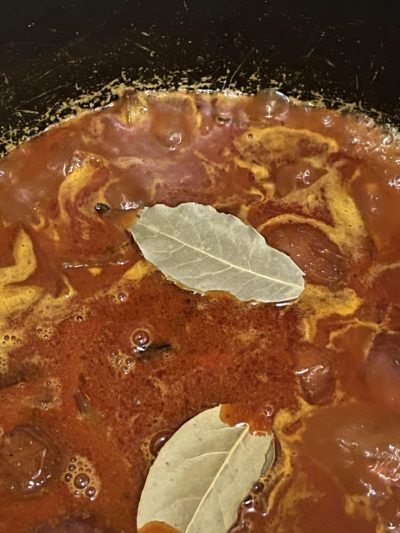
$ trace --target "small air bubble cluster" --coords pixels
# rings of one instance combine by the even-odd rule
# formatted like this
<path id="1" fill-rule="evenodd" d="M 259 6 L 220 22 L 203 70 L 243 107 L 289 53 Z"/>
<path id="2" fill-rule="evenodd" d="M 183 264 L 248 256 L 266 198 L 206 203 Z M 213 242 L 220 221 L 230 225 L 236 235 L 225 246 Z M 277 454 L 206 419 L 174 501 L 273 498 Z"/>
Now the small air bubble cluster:
<path id="1" fill-rule="evenodd" d="M 54 332 L 54 328 L 52 326 L 46 325 L 48 326 L 41 326 L 36 329 L 36 333 L 38 337 L 42 340 L 46 341 L 50 339 L 52 336 Z"/>
<path id="2" fill-rule="evenodd" d="M 74 317 L 75 321 L 80 323 L 88 319 L 89 311 L 87 307 L 85 305 L 78 310 L 76 315 Z"/>
<path id="3" fill-rule="evenodd" d="M 392 178 L 388 181 L 389 188 L 390 187 L 391 187 L 395 189 L 400 190 L 400 176 L 396 176 Z"/>
<path id="4" fill-rule="evenodd" d="M 77 455 L 70 458 L 69 463 L 63 474 L 62 478 L 73 495 L 78 498 L 84 498 L 93 501 L 97 498 L 101 488 L 101 484 L 100 479 L 96 473 L 95 469 L 90 461 L 85 457 Z"/>
<path id="5" fill-rule="evenodd" d="M 333 126 L 334 124 L 334 120 L 332 115 L 326 115 L 322 117 L 322 123 L 324 127 L 329 128 Z"/>
<path id="6" fill-rule="evenodd" d="M 5 334 L 3 337 L 2 341 L 2 345 L 9 347 L 11 347 L 18 343 L 21 343 L 21 339 L 19 338 L 14 334 Z"/>
<path id="7" fill-rule="evenodd" d="M 112 290 L 108 295 L 111 304 L 123 304 L 127 302 L 129 297 L 129 293 L 124 291 L 118 290 Z"/>
<path id="8" fill-rule="evenodd" d="M 143 442 L 141 446 L 141 448 L 143 455 L 145 459 L 148 463 L 152 463 L 154 460 L 154 456 L 150 450 L 150 438 L 146 438 Z"/>
<path id="9" fill-rule="evenodd" d="M 387 146 L 393 143 L 393 136 L 391 134 L 386 134 L 382 140 L 382 144 Z"/>
<path id="10" fill-rule="evenodd" d="M 61 394 L 62 388 L 60 379 L 56 377 L 50 377 L 46 380 L 45 385 L 48 390 L 49 394 L 49 398 L 41 401 L 38 405 L 42 410 L 47 410 L 55 408 L 60 406 L 62 402 L 61 398 Z"/>
<path id="11" fill-rule="evenodd" d="M 170 351 L 166 351 L 162 353 L 162 358 L 164 361 L 168 361 L 173 360 L 175 356 L 175 352 L 172 350 Z"/>
<path id="12" fill-rule="evenodd" d="M 8 372 L 9 366 L 9 357 L 7 353 L 2 351 L 0 351 L 0 375 L 5 374 Z"/>
<path id="13" fill-rule="evenodd" d="M 123 199 L 120 203 L 120 208 L 124 210 L 132 210 L 137 209 L 141 206 L 140 202 L 135 202 L 137 201 Z"/>
<path id="14" fill-rule="evenodd" d="M 9 367 L 9 357 L 8 353 L 10 348 L 12 348 L 16 344 L 21 344 L 21 339 L 12 333 L 7 333 L 2 336 L 1 340 L 0 355 L 0 375 L 8 373 Z"/>
<path id="15" fill-rule="evenodd" d="M 108 356 L 108 360 L 111 367 L 112 367 L 116 370 L 124 375 L 128 374 L 134 370 L 136 364 L 133 355 L 128 355 L 117 349 L 110 351 Z"/>

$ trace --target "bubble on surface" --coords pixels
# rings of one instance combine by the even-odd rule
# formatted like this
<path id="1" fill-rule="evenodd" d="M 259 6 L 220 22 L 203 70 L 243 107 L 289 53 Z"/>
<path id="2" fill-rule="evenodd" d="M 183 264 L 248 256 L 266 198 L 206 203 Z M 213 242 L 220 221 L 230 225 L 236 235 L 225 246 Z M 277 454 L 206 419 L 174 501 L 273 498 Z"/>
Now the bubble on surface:
<path id="1" fill-rule="evenodd" d="M 96 488 L 91 486 L 87 488 L 86 487 L 85 494 L 89 499 L 93 499 L 95 497 L 96 493 Z"/>
<path id="2" fill-rule="evenodd" d="M 127 354 L 117 349 L 111 351 L 108 355 L 108 361 L 111 367 L 118 371 L 120 374 L 125 375 L 130 374 L 128 373 L 133 372 L 136 364 L 134 357 L 130 354 Z"/>
<path id="3" fill-rule="evenodd" d="M 394 140 L 392 135 L 391 134 L 386 134 L 382 140 L 382 144 L 384 145 L 387 145 L 392 144 Z"/>
<path id="4" fill-rule="evenodd" d="M 74 479 L 74 484 L 77 489 L 82 489 L 86 488 L 89 484 L 90 482 L 90 478 L 85 472 L 78 474 Z"/>
<path id="5" fill-rule="evenodd" d="M 270 405 L 267 405 L 264 410 L 265 416 L 267 416 L 269 418 L 273 416 L 275 412 L 274 407 Z"/>
<path id="6" fill-rule="evenodd" d="M 62 479 L 67 485 L 70 491 L 75 497 L 88 499 L 92 501 L 96 500 L 101 488 L 101 481 L 93 465 L 89 459 L 81 455 L 77 455 L 70 458 L 69 463 L 67 467 L 67 471 L 63 474 Z"/>
<path id="7" fill-rule="evenodd" d="M 9 368 L 9 357 L 7 352 L 0 350 L 0 375 L 5 374 L 8 372 Z"/>
<path id="8" fill-rule="evenodd" d="M 122 289 L 118 287 L 113 287 L 108 294 L 107 297 L 112 305 L 119 305 L 123 304 L 127 302 L 129 298 L 129 291 L 124 290 L 120 290 Z"/>
<path id="9" fill-rule="evenodd" d="M 46 341 L 50 339 L 54 333 L 54 329 L 51 325 L 47 325 L 45 326 L 41 326 L 36 329 L 36 333 L 39 338 L 44 341 Z"/>
<path id="10" fill-rule="evenodd" d="M 144 458 L 148 463 L 152 463 L 154 461 L 154 457 L 151 452 L 150 449 L 150 438 L 145 438 L 142 443 L 141 446 L 141 450 L 143 454 Z"/>
<path id="11" fill-rule="evenodd" d="M 324 127 L 329 128 L 330 128 L 336 124 L 332 115 L 327 115 L 323 117 L 322 118 L 322 123 Z"/>
<path id="12" fill-rule="evenodd" d="M 143 352 L 149 347 L 152 342 L 152 333 L 151 328 L 140 327 L 140 328 L 135 329 L 131 335 L 132 348 L 134 352 Z"/>
<path id="13" fill-rule="evenodd" d="M 227 111 L 220 111 L 215 117 L 215 119 L 216 123 L 220 126 L 228 126 L 232 124 L 233 120 L 233 116 L 231 112 Z"/>
<path id="14" fill-rule="evenodd" d="M 174 131 L 166 135 L 164 139 L 164 144 L 172 151 L 179 147 L 178 146 L 182 144 L 183 140 L 183 132 L 179 131 Z"/>
<path id="15" fill-rule="evenodd" d="M 247 108 L 247 113 L 250 123 L 254 123 L 265 122 L 265 120 L 273 120 L 282 121 L 287 117 L 289 110 L 289 99 L 282 93 L 272 88 L 260 91 L 249 100 Z"/>
<path id="16" fill-rule="evenodd" d="M 88 307 L 86 306 L 81 306 L 74 317 L 75 321 L 81 323 L 87 320 L 88 317 L 90 313 Z"/>
<path id="17" fill-rule="evenodd" d="M 62 402 L 61 397 L 62 388 L 61 381 L 59 378 L 55 377 L 50 377 L 46 380 L 46 384 L 49 389 L 50 389 L 52 396 L 52 401 L 48 403 L 46 409 L 53 408 L 61 405 Z"/>
<path id="18" fill-rule="evenodd" d="M 175 357 L 175 352 L 173 351 L 164 351 L 161 356 L 163 360 L 167 362 L 168 361 L 173 360 Z"/>
<path id="19" fill-rule="evenodd" d="M 159 431 L 153 435 L 149 442 L 148 448 L 151 456 L 156 457 L 159 453 L 161 449 L 172 436 L 174 432 L 171 430 L 167 429 Z"/>
<path id="20" fill-rule="evenodd" d="M 276 190 L 279 196 L 284 196 L 300 189 L 304 189 L 312 185 L 325 174 L 326 170 L 323 168 L 318 168 L 306 160 L 300 160 L 295 163 L 284 163 L 280 165 L 275 169 L 273 177 L 276 185 Z"/>
<path id="21" fill-rule="evenodd" d="M 289 110 L 289 100 L 287 96 L 280 92 L 273 89 L 268 89 L 262 92 L 265 99 L 265 114 L 266 118 L 279 120 L 283 120 L 286 116 Z"/>
<path id="22" fill-rule="evenodd" d="M 398 190 L 400 190 L 400 176 L 396 176 L 388 180 L 388 186 Z"/>
<path id="23" fill-rule="evenodd" d="M 32 407 L 38 408 L 44 411 L 48 411 L 51 409 L 59 408 L 61 406 L 62 402 L 61 394 L 62 390 L 61 380 L 54 376 L 49 376 L 43 384 L 38 393 L 31 397 L 25 402 Z M 39 354 L 36 358 L 40 359 Z"/>
<path id="24" fill-rule="evenodd" d="M 256 493 L 261 493 L 264 489 L 264 484 L 260 481 L 259 481 L 255 483 L 254 484 L 252 488 L 252 492 L 258 494 Z"/>
<path id="25" fill-rule="evenodd" d="M 122 303 L 127 301 L 128 297 L 128 295 L 124 292 L 119 292 L 117 298 L 118 296 L 118 300 Z"/>
<path id="26" fill-rule="evenodd" d="M 126 211 L 131 210 L 135 210 L 141 207 L 141 203 L 139 202 L 134 201 L 125 199 L 120 202 L 120 207 L 121 209 Z"/>
<path id="27" fill-rule="evenodd" d="M 0 375 L 7 373 L 9 369 L 9 351 L 17 344 L 21 344 L 21 338 L 12 331 L 3 334 L 0 338 Z"/>
<path id="28" fill-rule="evenodd" d="M 239 114 L 239 110 L 236 104 L 236 102 L 223 99 L 217 99 L 212 103 L 211 110 L 213 120 L 216 125 L 220 127 L 241 126 L 243 121 L 243 117 Z"/>

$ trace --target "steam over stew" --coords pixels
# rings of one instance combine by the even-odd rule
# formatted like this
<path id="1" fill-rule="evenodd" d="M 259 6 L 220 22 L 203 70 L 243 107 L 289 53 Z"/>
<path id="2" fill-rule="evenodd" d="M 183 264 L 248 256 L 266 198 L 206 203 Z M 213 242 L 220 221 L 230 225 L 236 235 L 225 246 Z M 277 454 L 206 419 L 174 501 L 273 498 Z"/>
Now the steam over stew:
<path id="1" fill-rule="evenodd" d="M 276 460 L 267 475 L 258 480 L 237 511 L 237 522 L 227 527 L 231 533 L 286 532 L 363 533 L 400 530 L 400 147 L 394 135 L 365 117 L 289 102 L 282 94 L 266 91 L 254 96 L 203 94 L 126 92 L 116 104 L 63 123 L 21 145 L 0 162 L 0 533 L 76 533 L 135 532 L 138 502 L 149 468 L 162 447 L 184 422 L 207 409 L 222 404 L 221 418 L 230 425 L 247 421 L 252 431 L 274 431 Z M 158 203 L 173 207 L 187 202 L 213 206 L 218 212 L 232 214 L 261 233 L 269 245 L 289 255 L 305 274 L 305 290 L 296 301 L 274 304 L 240 301 L 226 292 L 191 292 L 167 277 L 145 259 L 128 231 L 144 208 Z M 173 531 L 169 526 L 153 523 L 142 527 L 147 532 Z M 241 477 L 233 477 L 228 484 L 240 487 Z"/>

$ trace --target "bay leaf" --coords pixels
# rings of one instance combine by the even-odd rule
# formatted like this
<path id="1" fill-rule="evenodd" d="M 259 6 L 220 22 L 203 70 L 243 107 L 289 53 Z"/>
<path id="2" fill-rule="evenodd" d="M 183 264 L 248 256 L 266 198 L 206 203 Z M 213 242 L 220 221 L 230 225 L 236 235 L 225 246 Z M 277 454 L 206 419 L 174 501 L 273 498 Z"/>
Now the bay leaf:
<path id="1" fill-rule="evenodd" d="M 297 298 L 304 289 L 303 273 L 289 256 L 267 245 L 265 239 L 252 227 L 245 224 L 235 216 L 218 212 L 212 207 L 189 202 L 181 204 L 173 208 L 160 204 L 145 209 L 136 223 L 129 228 L 146 259 L 152 263 L 169 278 L 192 290 L 203 293 L 210 291 L 227 291 L 242 301 L 283 302 Z"/>
<path id="2" fill-rule="evenodd" d="M 251 434 L 247 423 L 231 427 L 220 420 L 220 406 L 202 412 L 183 425 L 162 448 L 148 474 L 139 504 L 137 522 L 138 529 L 150 522 L 161 522 L 177 529 L 182 533 L 226 533 L 235 522 L 240 503 L 249 492 L 253 484 L 273 465 L 275 454 L 273 434 Z"/>

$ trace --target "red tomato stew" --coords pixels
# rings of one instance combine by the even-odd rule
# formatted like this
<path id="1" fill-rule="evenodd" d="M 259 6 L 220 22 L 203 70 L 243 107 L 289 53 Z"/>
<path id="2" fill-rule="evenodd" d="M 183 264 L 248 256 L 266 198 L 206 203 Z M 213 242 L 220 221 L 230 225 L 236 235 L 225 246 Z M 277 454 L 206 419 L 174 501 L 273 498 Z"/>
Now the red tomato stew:
<path id="1" fill-rule="evenodd" d="M 135 532 L 137 507 L 149 467 L 163 445 L 184 422 L 206 409 L 223 403 L 222 416 L 229 425 L 245 421 L 256 431 L 275 431 L 277 452 L 274 466 L 242 503 L 230 532 L 367 532 L 400 531 L 400 148 L 396 135 L 364 116 L 288 101 L 282 95 L 262 92 L 254 96 L 182 93 L 127 93 L 115 104 L 64 122 L 19 146 L 0 162 L 0 532 L 52 533 Z M 257 229 L 270 245 L 288 254 L 305 274 L 305 290 L 297 300 L 287 305 L 242 302 L 223 292 L 199 294 L 181 288 L 146 261 L 127 230 L 144 207 L 159 204 L 174 206 L 188 201 L 214 206 L 218 211 L 232 214 Z M 150 531 L 169 530 L 155 525 Z"/>

